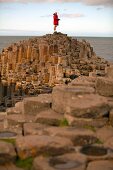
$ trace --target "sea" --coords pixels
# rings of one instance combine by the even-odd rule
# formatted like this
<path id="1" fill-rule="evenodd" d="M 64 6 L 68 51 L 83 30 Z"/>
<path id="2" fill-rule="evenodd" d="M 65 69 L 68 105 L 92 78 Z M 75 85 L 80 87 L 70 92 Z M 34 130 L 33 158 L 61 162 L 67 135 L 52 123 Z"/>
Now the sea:
<path id="1" fill-rule="evenodd" d="M 81 40 L 84 39 L 90 43 L 93 48 L 95 53 L 96 53 L 97 56 L 104 58 L 109 61 L 112 62 L 113 62 L 113 37 L 72 37 L 78 39 L 79 41 L 83 41 Z M 0 53 L 1 53 L 3 48 L 7 47 L 12 43 L 13 43 L 24 40 L 29 40 L 27 39 L 32 38 L 35 36 L 30 37 L 32 36 L 0 36 Z"/>

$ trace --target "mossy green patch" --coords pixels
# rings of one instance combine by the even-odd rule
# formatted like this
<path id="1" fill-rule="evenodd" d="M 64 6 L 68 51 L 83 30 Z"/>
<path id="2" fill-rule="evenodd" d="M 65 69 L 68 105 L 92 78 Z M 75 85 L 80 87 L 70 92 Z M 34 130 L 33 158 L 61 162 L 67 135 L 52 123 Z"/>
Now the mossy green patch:
<path id="1" fill-rule="evenodd" d="M 0 139 L 2 141 L 8 142 L 9 143 L 13 143 L 11 144 L 15 145 L 15 139 L 11 138 L 13 139 Z"/>
<path id="2" fill-rule="evenodd" d="M 35 158 L 32 157 L 22 160 L 18 158 L 15 163 L 16 166 L 20 168 L 22 168 L 26 170 L 31 170 L 33 162 L 33 159 Z"/>
<path id="3" fill-rule="evenodd" d="M 61 120 L 60 119 L 59 126 L 61 127 L 65 126 L 69 126 L 69 124 L 66 118 L 65 118 Z"/>
<path id="4" fill-rule="evenodd" d="M 83 127 L 86 129 L 93 130 L 91 131 L 96 132 L 96 130 L 94 126 L 86 125 Z"/>
<path id="5" fill-rule="evenodd" d="M 95 143 L 98 144 L 103 144 L 103 142 L 99 139 L 97 139 Z"/>

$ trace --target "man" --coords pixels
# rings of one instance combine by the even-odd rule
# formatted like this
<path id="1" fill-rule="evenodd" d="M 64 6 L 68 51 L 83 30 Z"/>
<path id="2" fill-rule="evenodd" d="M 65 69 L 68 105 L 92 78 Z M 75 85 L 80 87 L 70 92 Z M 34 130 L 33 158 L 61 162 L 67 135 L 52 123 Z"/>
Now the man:
<path id="1" fill-rule="evenodd" d="M 57 25 L 58 26 L 60 18 L 59 20 L 58 16 L 56 11 L 53 15 L 53 19 L 54 29 L 54 33 L 56 30 Z"/>

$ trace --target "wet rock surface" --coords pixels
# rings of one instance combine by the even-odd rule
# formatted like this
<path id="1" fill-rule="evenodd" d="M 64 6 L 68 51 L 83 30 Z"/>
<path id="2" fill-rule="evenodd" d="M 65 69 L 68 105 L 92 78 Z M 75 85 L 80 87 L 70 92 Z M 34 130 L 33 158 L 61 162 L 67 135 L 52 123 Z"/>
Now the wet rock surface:
<path id="1" fill-rule="evenodd" d="M 68 170 L 66 169 L 77 170 L 84 170 L 85 168 L 85 164 L 87 160 L 86 160 L 85 156 L 84 156 L 80 154 L 75 154 L 71 153 L 73 154 L 64 154 L 63 156 L 59 156 L 52 158 L 48 158 L 38 157 L 34 159 L 34 161 L 33 166 L 34 170 L 36 170 L 40 169 L 45 170 L 45 166 L 47 170 L 63 169 Z"/>
<path id="2" fill-rule="evenodd" d="M 112 64 L 96 56 L 90 44 L 84 40 L 80 43 L 77 39 L 73 39 L 62 33 L 54 33 L 53 35 L 49 34 L 42 37 L 35 38 L 13 44 L 2 52 L 0 56 L 1 82 L 2 93 L 0 93 L 0 109 L 4 112 L 0 112 L 0 170 L 50 170 L 64 170 L 95 170 L 100 169 L 111 170 L 113 162 L 113 89 L 112 85 L 113 79 L 113 68 Z"/>

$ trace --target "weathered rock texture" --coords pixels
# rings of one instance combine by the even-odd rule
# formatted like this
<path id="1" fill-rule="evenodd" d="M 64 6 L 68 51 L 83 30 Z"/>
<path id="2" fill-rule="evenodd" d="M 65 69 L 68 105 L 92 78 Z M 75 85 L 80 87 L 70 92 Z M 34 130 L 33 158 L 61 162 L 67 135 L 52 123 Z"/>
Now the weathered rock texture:
<path id="1" fill-rule="evenodd" d="M 105 68 L 110 64 L 102 58 L 97 57 L 89 43 L 84 40 L 80 43 L 77 39 L 69 38 L 66 34 L 58 33 L 53 34 L 48 34 L 44 36 L 30 39 L 26 41 L 23 41 L 13 44 L 7 48 L 3 49 L 2 54 L 0 54 L 0 69 L 2 81 L 3 85 L 9 85 L 13 86 L 15 83 L 15 88 L 11 91 L 20 90 L 21 92 L 21 88 L 26 92 L 24 93 L 30 94 L 39 92 L 39 86 L 46 85 L 52 86 L 56 84 L 62 83 L 70 80 L 81 74 L 84 75 L 89 75 L 90 72 L 92 72 L 96 75 L 105 75 Z"/>
<path id="2" fill-rule="evenodd" d="M 52 94 L 42 94 L 31 97 L 25 95 L 23 101 L 16 103 L 15 107 L 9 108 L 4 112 L 0 113 L 0 139 L 10 139 L 6 134 L 12 134 L 13 131 L 17 133 L 12 136 L 16 139 L 13 145 L 2 141 L 0 141 L 0 169 L 5 170 L 20 169 L 15 166 L 17 159 L 23 159 L 20 161 L 28 161 L 29 157 L 34 158 L 33 164 L 31 166 L 31 170 L 54 170 L 58 169 L 83 170 L 95 170 L 102 169 L 109 170 L 113 169 L 113 68 L 106 60 L 97 57 L 93 51 L 93 49 L 87 41 L 80 42 L 65 35 L 60 33 L 55 33 L 52 35 L 47 35 L 39 38 L 35 38 L 25 41 L 13 44 L 8 48 L 3 50 L 0 60 L 1 68 L 0 66 L 2 84 L 4 91 L 3 96 L 6 96 L 6 86 L 8 85 L 12 86 L 11 91 L 8 88 L 8 94 L 20 90 L 21 95 L 23 91 L 26 94 L 34 94 L 42 90 L 41 87 L 48 87 L 48 89 L 45 88 L 43 92 L 47 92 L 52 89 Z M 13 103 L 18 102 L 19 98 L 13 98 Z M 27 167 L 21 167 L 25 169 Z"/>

